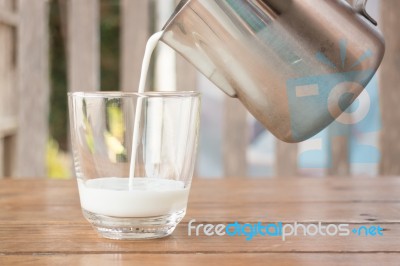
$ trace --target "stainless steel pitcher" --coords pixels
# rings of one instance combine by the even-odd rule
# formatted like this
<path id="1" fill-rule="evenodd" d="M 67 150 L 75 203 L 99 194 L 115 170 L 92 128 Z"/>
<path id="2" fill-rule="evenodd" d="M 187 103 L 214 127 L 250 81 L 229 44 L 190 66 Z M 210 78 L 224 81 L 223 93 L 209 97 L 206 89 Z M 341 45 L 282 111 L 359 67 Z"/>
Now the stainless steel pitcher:
<path id="1" fill-rule="evenodd" d="M 271 132 L 280 139 L 287 142 L 299 142 L 311 137 L 323 129 L 344 112 L 362 91 L 378 68 L 384 53 L 384 43 L 382 37 L 372 26 L 377 23 L 365 12 L 366 0 L 356 2 L 354 8 L 341 0 L 182 0 L 165 26 L 161 40 L 182 55 L 209 79 L 228 95 L 239 99 L 252 114 Z"/>

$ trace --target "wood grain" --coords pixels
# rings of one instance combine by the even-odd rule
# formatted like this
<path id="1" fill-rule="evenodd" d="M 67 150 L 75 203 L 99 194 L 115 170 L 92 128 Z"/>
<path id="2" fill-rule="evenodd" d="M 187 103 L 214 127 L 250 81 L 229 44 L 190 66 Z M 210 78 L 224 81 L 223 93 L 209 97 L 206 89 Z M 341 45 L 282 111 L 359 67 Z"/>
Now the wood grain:
<path id="1" fill-rule="evenodd" d="M 17 26 L 18 22 L 18 17 L 16 14 L 16 13 L 9 11 L 2 9 L 4 10 L 0 10 L 0 23 L 2 23 L 11 26 Z"/>
<path id="2" fill-rule="evenodd" d="M 17 43 L 18 95 L 13 95 L 16 97 L 18 109 L 18 130 L 16 138 L 15 164 L 13 168 L 12 174 L 17 177 L 38 176 L 44 176 L 46 172 L 45 161 L 45 153 L 48 136 L 48 124 L 49 102 L 50 89 L 49 78 L 49 42 L 48 19 L 49 17 L 48 2 L 44 0 L 30 1 L 18 0 L 18 13 L 20 18 L 18 26 Z"/>
<path id="3" fill-rule="evenodd" d="M 374 265 L 379 262 L 389 265 L 395 264 L 400 258 L 400 218 L 400 178 L 374 179 L 355 178 L 351 179 L 294 179 L 290 178 L 263 180 L 233 178 L 217 180 L 195 179 L 192 186 L 187 215 L 172 235 L 164 239 L 131 241 L 108 240 L 99 237 L 81 215 L 76 181 L 22 180 L 0 180 L 0 265 L 34 265 L 43 264 L 60 265 L 108 265 L 112 264 L 127 265 L 135 262 L 143 264 L 204 265 L 233 265 L 256 264 L 263 265 L 267 262 L 282 265 Z M 384 229 L 384 235 L 377 237 L 340 236 L 326 237 L 318 236 L 312 237 L 296 236 L 283 241 L 278 237 L 269 237 L 257 236 L 247 242 L 244 236 L 222 236 L 188 235 L 188 221 L 195 219 L 195 224 L 204 223 L 227 223 L 237 221 L 244 223 L 265 222 L 278 222 L 291 223 L 295 221 L 306 224 L 320 221 L 326 223 L 349 223 L 351 229 L 364 225 L 381 225 Z"/>
<path id="4" fill-rule="evenodd" d="M 67 24 L 68 70 L 68 77 L 69 91 L 73 92 L 78 91 L 95 91 L 100 89 L 100 42 L 99 38 L 100 34 L 99 23 L 99 0 L 87 0 L 83 1 L 79 0 L 71 0 L 67 2 Z"/>
<path id="5" fill-rule="evenodd" d="M 275 175 L 279 177 L 294 176 L 298 174 L 298 144 L 292 143 L 286 143 L 277 139 L 276 140 L 276 148 L 275 171 Z"/>
<path id="6" fill-rule="evenodd" d="M 6 143 L 6 140 L 11 137 L 14 139 L 17 127 L 17 103 L 16 72 L 16 64 L 15 60 L 16 56 L 15 41 L 15 37 L 17 21 L 17 16 L 13 8 L 13 0 L 0 0 L 0 180 L 5 175 L 11 173 L 6 173 L 11 166 L 7 164 L 13 164 L 14 162 L 11 157 L 9 148 Z M 15 146 L 10 148 L 15 149 Z"/>
<path id="7" fill-rule="evenodd" d="M 351 130 L 351 126 L 347 125 L 346 130 L 339 135 L 337 133 L 337 124 L 333 124 L 328 127 L 328 133 L 330 141 L 330 154 L 328 154 L 329 161 L 331 164 L 326 171 L 329 176 L 348 176 L 351 174 L 351 170 L 349 158 L 349 139 L 351 135 L 350 128 Z"/>
<path id="8" fill-rule="evenodd" d="M 232 254 L 204 254 L 199 253 L 195 254 L 157 254 L 156 256 L 153 254 L 103 254 L 67 255 L 45 255 L 23 256 L 10 256 L 0 257 L 0 264 L 5 265 L 18 265 L 22 266 L 31 265 L 95 265 L 99 266 L 104 265 L 131 265 L 138 263 L 141 265 L 173 265 L 177 266 L 184 265 L 204 265 L 213 266 L 228 265 L 232 266 L 253 265 L 279 265 L 283 266 L 294 265 L 313 265 L 336 266 L 348 266 L 350 262 L 354 265 L 370 266 L 375 265 L 396 265 L 400 259 L 400 254 L 394 254 L 381 253 L 375 254 L 331 254 L 309 253 L 278 253 L 256 254 L 252 253 Z"/>
<path id="9" fill-rule="evenodd" d="M 400 130 L 398 125 L 400 124 L 400 113 L 397 109 L 400 104 L 400 89 L 399 91 L 400 77 L 399 73 L 400 65 L 400 36 L 398 33 L 400 25 L 400 16 L 392 10 L 400 10 L 400 1 L 394 0 L 381 1 L 381 18 L 382 30 L 384 35 L 386 47 L 385 55 L 380 70 L 380 93 L 382 120 L 383 127 L 381 132 L 380 145 L 382 157 L 380 164 L 380 173 L 383 175 L 396 175 L 400 174 L 400 165 L 399 161 L 400 149 L 400 144 L 398 140 L 400 137 Z"/>
<path id="10" fill-rule="evenodd" d="M 4 176 L 5 169 L 4 165 L 5 167 L 4 151 L 5 150 L 4 147 L 4 143 L 3 139 L 0 138 L 0 178 L 1 180 Z"/>
<path id="11" fill-rule="evenodd" d="M 248 113 L 242 104 L 235 98 L 226 97 L 224 99 L 224 110 L 223 133 L 223 155 L 224 177 L 242 177 L 247 175 L 247 147 L 249 143 L 248 133 L 247 116 Z"/>
<path id="12" fill-rule="evenodd" d="M 121 90 L 133 92 L 137 92 L 138 88 L 141 70 L 142 62 L 147 41 L 150 35 L 150 22 L 149 18 L 150 6 L 150 1 L 136 0 L 122 0 L 121 3 Z"/>

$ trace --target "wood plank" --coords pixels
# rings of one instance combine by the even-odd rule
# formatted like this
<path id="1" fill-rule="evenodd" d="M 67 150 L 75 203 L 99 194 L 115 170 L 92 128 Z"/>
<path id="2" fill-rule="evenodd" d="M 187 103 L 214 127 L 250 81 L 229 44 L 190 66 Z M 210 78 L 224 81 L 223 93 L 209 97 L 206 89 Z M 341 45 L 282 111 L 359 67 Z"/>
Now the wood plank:
<path id="1" fill-rule="evenodd" d="M 68 68 L 68 75 L 69 91 L 73 92 L 78 91 L 95 91 L 100 89 L 100 44 L 99 37 L 100 33 L 99 24 L 99 0 L 87 0 L 83 1 L 79 0 L 71 0 L 67 2 L 67 18 Z"/>
<path id="2" fill-rule="evenodd" d="M 139 263 L 142 265 L 173 265 L 177 266 L 184 265 L 206 265 L 211 266 L 228 265 L 232 266 L 253 265 L 279 265 L 283 266 L 296 265 L 338 266 L 359 265 L 369 266 L 376 265 L 396 265 L 400 259 L 400 254 L 381 253 L 373 254 L 349 254 L 309 253 L 263 253 L 265 254 L 253 253 L 227 254 L 228 253 L 205 254 L 198 253 L 196 254 L 82 254 L 84 255 L 70 254 L 36 255 L 22 256 L 18 255 L 6 256 L 0 256 L 0 264 L 5 265 L 18 265 L 22 266 L 35 265 L 119 265 L 131 265 Z"/>
<path id="3" fill-rule="evenodd" d="M 4 139 L 0 137 L 0 179 L 4 178 L 5 174 L 5 168 L 4 170 L 5 166 L 4 145 Z"/>
<path id="4" fill-rule="evenodd" d="M 15 117 L 2 117 L 4 118 L 0 118 L 0 138 L 3 138 L 8 136 L 13 135 L 17 132 L 18 125 L 17 124 L 17 118 Z"/>
<path id="5" fill-rule="evenodd" d="M 248 141 L 247 111 L 238 99 L 227 97 L 225 97 L 224 104 L 223 138 L 223 157 L 224 177 L 241 177 L 246 176 L 247 170 L 247 155 L 246 157 Z"/>
<path id="6" fill-rule="evenodd" d="M 11 12 L 6 10 L 0 10 L 0 23 L 5 24 L 9 26 L 14 26 L 15 28 L 18 24 L 18 20 L 19 20 L 18 16 L 15 12 Z"/>
<path id="7" fill-rule="evenodd" d="M 276 149 L 275 154 L 276 152 L 275 169 L 275 175 L 279 177 L 288 176 L 294 176 L 298 174 L 298 166 L 297 162 L 298 152 L 298 145 L 291 143 L 286 143 L 276 139 Z"/>
<path id="8" fill-rule="evenodd" d="M 327 174 L 330 176 L 350 176 L 351 172 L 349 160 L 349 153 L 348 149 L 349 149 L 348 141 L 351 133 L 349 125 L 348 129 L 344 135 L 342 133 L 339 137 L 337 134 L 337 129 L 335 125 L 331 125 L 328 129 L 329 138 L 331 143 L 330 154 L 327 155 L 330 161 L 330 166 L 327 170 Z"/>
<path id="9" fill-rule="evenodd" d="M 31 1 L 18 0 L 20 19 L 18 30 L 18 55 L 17 59 L 18 75 L 18 107 L 18 131 L 16 143 L 16 160 L 12 175 L 19 177 L 24 176 L 46 176 L 45 157 L 45 153 L 48 134 L 48 117 L 50 86 L 49 83 L 49 65 L 48 8 L 48 1 L 43 0 Z"/>
<path id="10" fill-rule="evenodd" d="M 17 138 L 15 134 L 14 135 L 10 135 L 5 137 L 4 140 L 4 148 L 5 152 L 4 163 L 4 173 L 5 177 L 9 177 L 12 176 L 13 172 L 13 168 L 15 163 L 16 155 L 16 144 Z"/>
<path id="11" fill-rule="evenodd" d="M 400 137 L 400 131 L 399 127 L 400 121 L 400 112 L 395 110 L 400 104 L 400 91 L 397 89 L 400 83 L 399 66 L 400 42 L 400 35 L 398 34 L 400 23 L 400 18 L 397 11 L 400 9 L 400 1 L 394 0 L 381 1 L 381 26 L 385 40 L 386 46 L 386 50 L 384 59 L 380 68 L 380 93 L 382 120 L 383 127 L 381 133 L 380 143 L 381 149 L 380 173 L 384 175 L 396 175 L 400 174 L 400 165 L 399 160 L 400 148 L 400 144 L 398 140 Z"/>
<path id="12" fill-rule="evenodd" d="M 6 174 L 6 170 L 9 169 L 14 162 L 11 156 L 11 149 L 15 150 L 15 146 L 9 147 L 7 146 L 5 138 L 16 133 L 17 125 L 17 102 L 18 98 L 16 86 L 16 64 L 15 60 L 16 56 L 16 46 L 15 39 L 16 29 L 9 26 L 15 26 L 17 22 L 17 17 L 13 10 L 13 1 L 9 0 L 0 0 L 0 144 L 1 148 L 0 161 L 0 178 Z"/>
<path id="13" fill-rule="evenodd" d="M 400 192 L 400 182 L 396 179 L 390 179 L 382 185 L 375 182 L 328 182 L 309 179 L 303 179 L 299 182 L 293 179 L 286 182 L 277 182 L 272 180 L 244 180 L 231 179 L 227 180 L 194 180 L 187 215 L 184 221 L 188 222 L 192 218 L 209 222 L 232 221 L 236 220 L 245 222 L 270 221 L 290 222 L 296 220 L 304 222 L 322 221 L 336 223 L 342 222 L 355 223 L 397 223 L 400 219 L 400 200 L 398 196 Z M 77 187 L 75 180 L 63 182 L 35 182 L 3 180 L 0 190 L 0 224 L 24 224 L 38 225 L 43 224 L 86 224 L 80 211 Z M 41 191 L 44 193 L 23 193 L 29 189 L 33 191 Z M 65 196 L 59 198 L 60 193 Z"/>
<path id="14" fill-rule="evenodd" d="M 205 221 L 214 223 L 239 221 L 244 223 L 269 222 L 281 222 L 288 223 L 296 221 L 304 223 L 316 223 L 320 221 L 327 223 L 376 224 L 376 223 L 389 224 L 398 223 L 400 210 L 399 205 L 400 201 L 394 202 L 367 202 L 363 203 L 345 202 L 320 202 L 294 203 L 287 202 L 281 203 L 260 201 L 262 202 L 244 201 L 240 203 L 226 202 L 219 202 L 215 203 L 205 202 L 197 202 L 191 197 L 189 203 L 186 218 L 182 221 L 188 223 L 192 218 L 198 221 Z M 83 225 L 87 224 L 83 218 L 78 200 L 77 194 L 75 199 L 71 200 L 71 203 L 65 203 L 61 205 L 53 204 L 48 204 L 45 208 L 30 204 L 29 198 L 22 200 L 27 207 L 23 207 L 10 200 L 2 200 L 0 204 L 7 204 L 7 208 L 1 206 L 0 221 L 0 225 L 13 225 L 28 228 L 31 226 L 44 225 L 57 225 L 78 224 Z M 35 215 L 40 212 L 41 216 Z"/>
<path id="15" fill-rule="evenodd" d="M 42 264 L 42 263 L 74 265 L 78 263 L 92 264 L 97 262 L 109 264 L 153 261 L 173 262 L 178 261 L 185 265 L 210 260 L 219 265 L 226 263 L 232 265 L 231 257 L 238 263 L 274 261 L 297 264 L 302 263 L 309 265 L 343 265 L 375 262 L 374 258 L 380 262 L 391 262 L 399 259 L 400 247 L 396 244 L 400 236 L 399 200 L 400 178 L 374 179 L 314 179 L 310 178 L 296 179 L 243 180 L 242 178 L 214 180 L 195 179 L 193 183 L 188 212 L 185 218 L 170 237 L 154 240 L 120 241 L 100 238 L 83 218 L 79 208 L 79 199 L 75 181 L 27 180 L 0 180 L 0 263 L 7 265 L 14 262 L 23 265 Z M 316 223 L 319 218 L 322 222 L 349 223 L 350 230 L 362 226 L 380 225 L 384 229 L 383 236 L 358 236 L 354 234 L 347 236 L 293 236 L 283 241 L 280 237 L 256 236 L 251 240 L 246 240 L 244 236 L 222 236 L 188 235 L 188 223 L 192 218 L 196 219 L 195 225 L 200 223 L 225 224 L 238 220 L 242 222 L 285 222 Z"/>
<path id="16" fill-rule="evenodd" d="M 136 0 L 121 0 L 121 78 L 120 76 L 121 84 L 121 90 L 135 92 L 138 90 L 142 62 L 147 41 L 150 35 L 150 23 L 149 19 L 150 5 L 150 1 Z"/>
<path id="17" fill-rule="evenodd" d="M 345 203 L 323 203 L 309 202 L 300 206 L 296 203 L 250 203 L 246 202 L 238 204 L 226 203 L 219 203 L 215 204 L 207 203 L 195 203 L 191 200 L 188 207 L 187 218 L 183 221 L 188 221 L 192 219 L 216 223 L 237 221 L 242 223 L 273 222 L 293 223 L 295 220 L 304 223 L 317 223 L 320 221 L 327 223 L 350 223 L 354 224 L 369 223 L 398 223 L 400 210 L 398 206 L 400 202 L 392 203 L 355 203 L 351 202 Z M 201 211 L 206 208 L 207 212 Z"/>
<path id="18" fill-rule="evenodd" d="M 390 178 L 385 182 L 378 181 L 377 179 L 355 178 L 349 179 L 342 179 L 334 178 L 330 179 L 308 178 L 296 178 L 284 177 L 285 180 L 276 179 L 260 180 L 253 180 L 251 179 L 243 181 L 235 179 L 230 179 L 228 183 L 223 180 L 209 180 L 206 182 L 200 179 L 195 179 L 193 186 L 198 189 L 192 190 L 190 198 L 197 202 L 228 202 L 233 201 L 237 198 L 252 204 L 258 202 L 262 203 L 271 202 L 295 202 L 299 203 L 318 202 L 338 202 L 379 201 L 383 202 L 388 201 L 397 201 L 400 190 L 400 182 L 395 178 Z"/>
<path id="19" fill-rule="evenodd" d="M 243 235 L 205 236 L 201 231 L 197 237 L 192 230 L 192 235 L 188 237 L 188 224 L 180 223 L 172 235 L 166 238 L 153 240 L 122 241 L 105 239 L 98 236 L 88 223 L 84 224 L 63 224 L 29 225 L 0 225 L 0 246 L 1 254 L 6 255 L 58 254 L 83 254 L 87 253 L 98 254 L 110 253 L 114 254 L 129 253 L 133 254 L 150 253 L 156 254 L 163 253 L 204 253 L 208 254 L 229 252 L 230 253 L 264 253 L 275 252 L 296 253 L 300 252 L 339 253 L 375 253 L 379 252 L 394 253 L 400 253 L 400 246 L 396 245 L 400 236 L 400 224 L 384 224 L 380 225 L 383 229 L 383 236 L 359 236 L 352 234 L 348 236 L 305 236 L 301 234 L 287 238 L 284 242 L 280 236 L 275 237 L 258 235 L 249 240 Z M 350 230 L 362 226 L 370 226 L 370 224 L 349 225 Z M 208 223 L 208 221 L 201 220 L 193 224 Z"/>
<path id="20" fill-rule="evenodd" d="M 9 126 L 13 127 L 17 118 L 18 106 L 18 99 L 17 76 L 17 44 L 16 42 L 17 28 L 7 27 L 2 29 L 2 36 L 1 45 L 3 50 L 3 54 L 1 54 L 1 58 L 2 64 L 4 68 L 0 72 L 2 72 L 0 77 L 2 85 L 1 91 L 1 107 L 0 107 L 3 118 L 12 123 Z M 10 12 L 15 12 L 15 0 L 1 0 L 0 10 L 6 10 Z"/>

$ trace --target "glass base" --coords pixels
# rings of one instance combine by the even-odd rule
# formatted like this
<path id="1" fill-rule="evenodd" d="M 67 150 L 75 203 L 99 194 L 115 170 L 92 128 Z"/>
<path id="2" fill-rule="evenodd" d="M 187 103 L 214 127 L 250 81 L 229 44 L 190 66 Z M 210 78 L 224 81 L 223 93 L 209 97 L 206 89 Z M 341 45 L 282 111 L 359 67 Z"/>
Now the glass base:
<path id="1" fill-rule="evenodd" d="M 82 209 L 84 217 L 90 222 L 95 230 L 104 238 L 122 240 L 147 239 L 162 238 L 171 234 L 185 215 L 185 209 L 168 215 L 152 217 L 134 218 L 126 218 L 112 217 L 93 213 Z"/>

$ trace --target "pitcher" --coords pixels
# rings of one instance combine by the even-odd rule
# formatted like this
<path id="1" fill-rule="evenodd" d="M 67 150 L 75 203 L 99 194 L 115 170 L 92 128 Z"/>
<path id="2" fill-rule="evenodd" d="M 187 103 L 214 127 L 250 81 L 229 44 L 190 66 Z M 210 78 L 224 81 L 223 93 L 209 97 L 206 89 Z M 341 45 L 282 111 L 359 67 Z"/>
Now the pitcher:
<path id="1" fill-rule="evenodd" d="M 383 57 L 384 51 L 384 41 L 372 24 L 377 24 L 365 11 L 366 0 L 357 1 L 353 8 L 343 0 L 182 0 L 164 28 L 164 33 L 161 40 L 183 56 L 218 87 L 231 97 L 237 97 L 252 114 L 271 132 L 280 139 L 287 142 L 299 142 L 311 137 L 326 127 L 347 109 L 365 87 L 376 71 Z"/>

